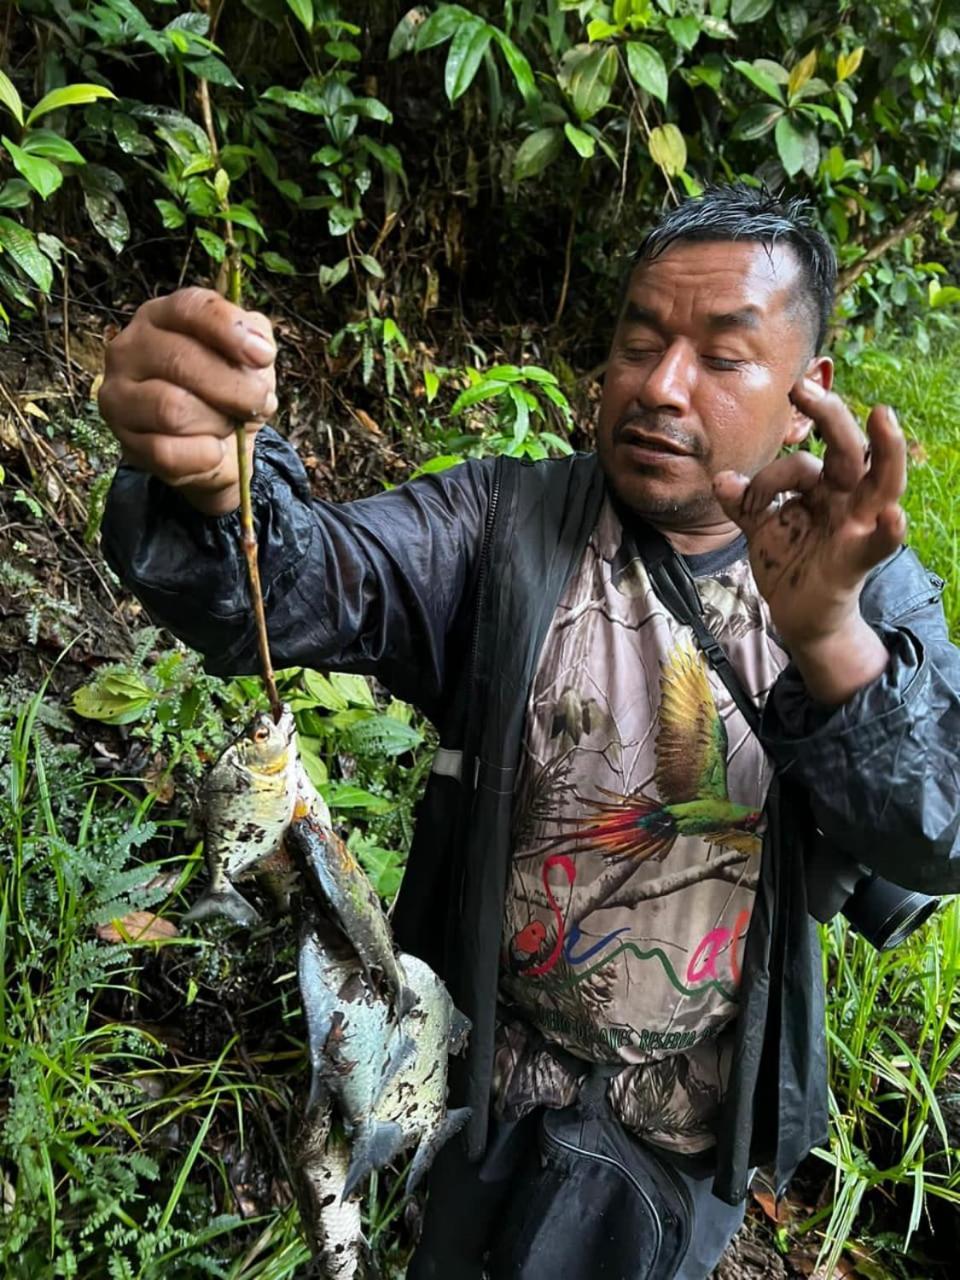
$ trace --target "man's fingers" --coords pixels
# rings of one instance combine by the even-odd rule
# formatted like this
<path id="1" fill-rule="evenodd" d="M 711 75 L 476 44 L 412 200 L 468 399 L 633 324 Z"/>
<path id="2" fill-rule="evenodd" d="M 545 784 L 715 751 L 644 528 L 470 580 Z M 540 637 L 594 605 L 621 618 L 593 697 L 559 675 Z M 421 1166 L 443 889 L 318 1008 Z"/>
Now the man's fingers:
<path id="1" fill-rule="evenodd" d="M 765 467 L 751 480 L 732 471 L 719 473 L 714 481 L 714 492 L 724 512 L 749 534 L 769 517 L 776 508 L 773 500 L 781 493 L 804 493 L 815 487 L 821 476 L 822 462 L 807 452 L 797 452 L 777 459 Z"/>
<path id="2" fill-rule="evenodd" d="M 189 392 L 222 414 L 244 421 L 270 417 L 277 409 L 274 366 L 260 369 L 233 364 L 191 337 L 163 330 L 154 330 L 150 341 L 140 353 L 138 363 L 125 371 L 127 377 L 143 382 L 159 380 Z"/>
<path id="3" fill-rule="evenodd" d="M 861 542 L 857 552 L 858 568 L 861 573 L 865 574 L 897 550 L 902 544 L 906 534 L 907 520 L 904 510 L 896 503 L 892 503 L 882 509 L 878 515 L 875 530 Z"/>
<path id="4" fill-rule="evenodd" d="M 839 396 L 809 379 L 803 378 L 796 382 L 790 392 L 791 401 L 814 422 L 817 433 L 827 446 L 823 469 L 824 481 L 832 487 L 845 492 L 853 492 L 866 471 L 866 440 L 853 415 Z"/>
<path id="5" fill-rule="evenodd" d="M 237 470 L 236 450 L 232 439 L 225 439 L 210 435 L 179 438 L 165 434 L 155 433 L 134 435 L 123 441 L 123 455 L 126 462 L 157 477 L 172 486 L 209 482 L 210 487 L 228 486 L 236 482 Z"/>
<path id="6" fill-rule="evenodd" d="M 233 424 L 227 415 L 220 412 L 185 388 L 164 380 L 154 379 L 138 382 L 120 378 L 103 383 L 100 393 L 100 410 L 126 448 L 134 434 L 169 434 L 176 442 L 178 438 L 207 436 L 227 437 L 233 429 Z"/>
<path id="7" fill-rule="evenodd" d="M 183 334 L 212 349 L 235 364 L 263 368 L 272 364 L 276 353 L 270 321 L 260 313 L 245 311 L 210 289 L 188 288 L 145 304 L 141 310 L 144 318 L 156 328 Z"/>
<path id="8" fill-rule="evenodd" d="M 853 512 L 856 517 L 869 520 L 886 507 L 897 502 L 906 488 L 907 476 L 907 452 L 906 441 L 893 410 L 887 405 L 876 405 L 870 413 L 867 424 L 870 446 L 869 468 L 857 489 L 854 499 Z"/>

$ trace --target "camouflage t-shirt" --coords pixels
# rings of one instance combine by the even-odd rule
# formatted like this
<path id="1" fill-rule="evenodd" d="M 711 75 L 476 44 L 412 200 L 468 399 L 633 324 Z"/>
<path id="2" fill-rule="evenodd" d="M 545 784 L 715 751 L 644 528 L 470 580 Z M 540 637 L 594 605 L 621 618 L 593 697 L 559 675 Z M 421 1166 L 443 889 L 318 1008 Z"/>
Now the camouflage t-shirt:
<path id="1" fill-rule="evenodd" d="M 609 1097 L 620 1120 L 652 1142 L 691 1154 L 713 1145 L 716 1114 L 728 1072 L 743 947 L 754 899 L 770 767 L 723 683 L 706 666 L 691 631 L 673 619 L 652 590 L 642 562 L 626 553 L 620 521 L 608 503 L 553 617 L 531 692 L 515 803 L 513 872 L 507 897 L 500 993 L 507 1012 L 500 1028 L 495 1083 L 500 1111 L 517 1116 L 537 1105 L 566 1105 L 576 1094 L 576 1074 L 549 1053 L 548 1041 L 592 1062 L 625 1064 L 611 1079 Z M 788 659 L 775 638 L 741 541 L 721 570 L 700 577 L 699 557 L 691 559 L 709 627 L 721 642 L 747 691 L 761 704 Z"/>

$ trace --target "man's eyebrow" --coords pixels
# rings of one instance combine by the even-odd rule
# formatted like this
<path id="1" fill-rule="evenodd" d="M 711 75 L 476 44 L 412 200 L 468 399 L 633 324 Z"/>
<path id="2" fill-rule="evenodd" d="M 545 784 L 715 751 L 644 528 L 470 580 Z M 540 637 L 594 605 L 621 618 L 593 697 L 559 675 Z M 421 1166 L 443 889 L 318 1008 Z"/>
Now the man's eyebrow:
<path id="1" fill-rule="evenodd" d="M 633 301 L 627 300 L 622 315 L 623 320 L 630 323 L 645 325 L 659 332 L 663 329 L 661 323 L 654 311 L 644 307 Z"/>
<path id="2" fill-rule="evenodd" d="M 721 331 L 729 329 L 744 328 L 754 330 L 760 328 L 761 324 L 760 314 L 756 307 L 749 306 L 730 312 L 714 314 L 708 318 L 708 325 L 712 330 Z"/>

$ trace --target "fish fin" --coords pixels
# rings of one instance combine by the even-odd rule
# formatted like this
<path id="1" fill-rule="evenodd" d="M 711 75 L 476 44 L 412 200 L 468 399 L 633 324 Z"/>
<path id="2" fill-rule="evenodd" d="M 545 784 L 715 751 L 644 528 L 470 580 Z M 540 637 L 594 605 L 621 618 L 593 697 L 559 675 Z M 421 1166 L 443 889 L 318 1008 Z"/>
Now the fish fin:
<path id="1" fill-rule="evenodd" d="M 473 1111 L 468 1106 L 448 1112 L 439 1127 L 423 1138 L 412 1161 L 405 1188 L 406 1195 L 410 1195 L 430 1168 L 437 1153 L 449 1140 L 465 1126 Z"/>
<path id="2" fill-rule="evenodd" d="M 183 919 L 187 921 L 200 919 L 213 915 L 224 915 L 240 925 L 251 926 L 260 922 L 260 914 L 228 881 L 222 885 L 215 887 L 211 885 L 186 914 Z"/>
<path id="3" fill-rule="evenodd" d="M 471 1020 L 454 1007 L 451 1014 L 448 1036 L 448 1049 L 451 1054 L 459 1054 L 465 1046 L 472 1027 Z"/>
<path id="4" fill-rule="evenodd" d="M 345 1201 L 368 1175 L 391 1160 L 403 1146 L 404 1136 L 401 1126 L 393 1122 L 384 1123 L 367 1121 L 360 1127 L 353 1144 L 350 1164 L 345 1179 L 341 1202 Z"/>

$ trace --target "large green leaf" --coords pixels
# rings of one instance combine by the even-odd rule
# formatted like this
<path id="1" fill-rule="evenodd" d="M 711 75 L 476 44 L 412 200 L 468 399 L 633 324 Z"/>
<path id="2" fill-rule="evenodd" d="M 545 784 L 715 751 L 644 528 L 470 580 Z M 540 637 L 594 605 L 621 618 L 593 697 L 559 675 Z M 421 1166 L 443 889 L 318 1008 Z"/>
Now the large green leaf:
<path id="1" fill-rule="evenodd" d="M 50 130 L 38 129 L 27 132 L 22 141 L 22 149 L 30 155 L 39 156 L 64 163 L 85 164 L 85 159 L 72 143 L 60 135 Z"/>
<path id="2" fill-rule="evenodd" d="M 8 152 L 15 167 L 42 198 L 46 199 L 62 185 L 63 175 L 59 167 L 51 161 L 39 156 L 32 156 L 5 136 L 0 140 Z"/>
<path id="3" fill-rule="evenodd" d="M 638 41 L 631 41 L 626 46 L 627 65 L 632 78 L 640 87 L 666 105 L 668 85 L 668 74 L 662 56 L 652 45 Z"/>
<path id="4" fill-rule="evenodd" d="M 422 743 L 422 734 L 414 728 L 390 716 L 377 714 L 357 721 L 343 735 L 347 749 L 352 753 L 398 756 L 414 749 Z"/>
<path id="5" fill-rule="evenodd" d="M 313 4 L 312 0 L 286 0 L 288 7 L 302 24 L 308 33 L 313 31 L 314 19 Z"/>
<path id="6" fill-rule="evenodd" d="M 536 101 L 540 97 L 531 65 L 525 55 L 504 32 L 496 28 L 491 28 L 494 39 L 500 48 L 521 94 L 528 105 Z"/>
<path id="7" fill-rule="evenodd" d="M 465 22 L 469 24 L 476 20 L 476 15 L 468 13 L 462 6 L 443 4 L 422 23 L 417 31 L 414 44 L 417 51 L 422 51 L 440 44 L 453 37 L 460 25 Z"/>
<path id="8" fill-rule="evenodd" d="M 44 114 L 70 106 L 87 104 L 102 98 L 115 99 L 116 95 L 104 86 L 82 83 L 67 86 L 53 90 L 44 96 L 30 112 L 26 121 L 27 126 Z"/>
<path id="9" fill-rule="evenodd" d="M 732 65 L 758 88 L 779 103 L 783 104 L 784 100 L 782 90 L 771 74 L 761 67 L 742 60 L 735 60 Z"/>
<path id="10" fill-rule="evenodd" d="M 559 128 L 550 127 L 537 130 L 524 139 L 516 154 L 513 172 L 516 182 L 538 175 L 560 154 L 563 146 L 563 134 Z"/>
<path id="11" fill-rule="evenodd" d="M 451 43 L 446 62 L 444 78 L 445 90 L 451 103 L 456 101 L 469 87 L 475 77 L 484 54 L 492 37 L 492 28 L 481 19 L 476 18 L 471 22 L 464 22 L 458 26 Z"/>
<path id="12" fill-rule="evenodd" d="M 23 126 L 23 112 L 21 99 L 16 88 L 4 72 L 0 69 L 0 101 L 11 113 L 20 125 Z"/>
<path id="13" fill-rule="evenodd" d="M 564 55 L 558 76 L 559 82 L 572 101 L 575 110 L 581 121 L 588 120 L 604 107 L 610 98 L 617 72 L 617 52 L 614 46 L 603 47 L 587 45 L 577 45 Z"/>
<path id="14" fill-rule="evenodd" d="M 777 121 L 783 114 L 783 108 L 773 103 L 758 103 L 747 108 L 737 119 L 730 136 L 736 140 L 754 140 L 763 136 L 773 129 Z"/>
<path id="15" fill-rule="evenodd" d="M 130 723 L 138 719 L 157 697 L 157 691 L 146 684 L 137 676 L 127 671 L 108 672 L 91 683 L 81 687 L 73 694 L 73 710 L 83 717 L 114 725 L 120 725 Z"/>
<path id="16" fill-rule="evenodd" d="M 50 260 L 40 249 L 32 232 L 18 223 L 4 216 L 0 216 L 0 246 L 32 282 L 44 293 L 48 293 L 53 283 L 53 269 Z"/>
<path id="17" fill-rule="evenodd" d="M 819 157 L 819 143 L 814 131 L 800 128 L 795 122 L 795 118 L 784 114 L 776 123 L 775 136 L 778 154 L 788 176 L 792 177 L 802 169 L 808 173 L 815 171 Z"/>
<path id="18" fill-rule="evenodd" d="M 589 159 L 595 154 L 596 144 L 595 139 L 589 134 L 568 122 L 564 127 L 564 132 L 568 140 L 580 156 L 585 159 Z"/>
<path id="19" fill-rule="evenodd" d="M 736 25 L 746 24 L 758 21 L 764 17 L 769 12 L 773 5 L 773 0 L 732 0 L 730 19 Z"/>

